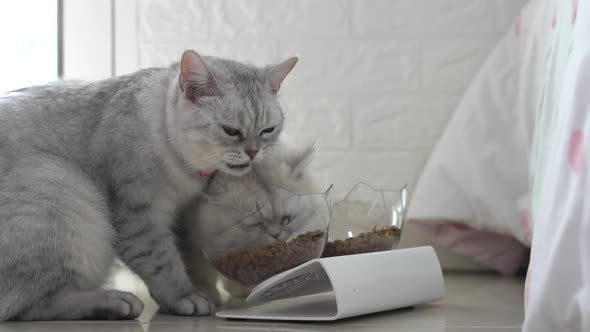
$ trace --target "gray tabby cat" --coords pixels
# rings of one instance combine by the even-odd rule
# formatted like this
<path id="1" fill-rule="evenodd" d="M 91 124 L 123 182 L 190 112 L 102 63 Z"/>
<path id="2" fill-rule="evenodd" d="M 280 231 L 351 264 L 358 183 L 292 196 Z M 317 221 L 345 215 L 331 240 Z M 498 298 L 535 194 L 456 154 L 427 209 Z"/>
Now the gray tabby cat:
<path id="1" fill-rule="evenodd" d="M 213 57 L 202 57 L 192 51 L 186 51 L 179 64 L 168 68 L 148 69 L 129 75 L 92 83 L 60 83 L 23 89 L 0 99 L 0 254 L 0 320 L 105 319 L 129 319 L 139 316 L 143 305 L 137 297 L 129 293 L 101 289 L 116 255 L 145 281 L 152 295 L 164 311 L 179 315 L 205 315 L 214 309 L 207 297 L 192 285 L 186 272 L 171 229 L 177 210 L 201 191 L 208 181 L 207 173 L 216 170 L 234 175 L 244 175 L 277 139 L 283 124 L 283 115 L 276 96 L 281 83 L 298 60 L 294 58 L 276 66 L 259 68 Z"/>
<path id="2" fill-rule="evenodd" d="M 313 217 L 308 212 L 307 200 L 301 199 L 294 194 L 317 193 L 312 175 L 306 170 L 314 147 L 299 150 L 290 149 L 282 145 L 278 145 L 261 162 L 254 165 L 251 173 L 238 177 L 228 174 L 220 174 L 213 179 L 196 204 L 190 206 L 182 213 L 182 227 L 185 264 L 194 283 L 206 288 L 213 301 L 217 304 L 221 304 L 228 299 L 223 299 L 217 284 L 221 281 L 227 293 L 233 296 L 246 296 L 249 290 L 220 276 L 207 260 L 201 249 L 212 241 L 227 248 L 240 248 L 248 246 L 268 244 L 280 240 L 286 240 L 294 234 L 301 234 L 307 225 L 314 222 Z M 267 202 L 276 203 L 272 206 L 265 206 Z M 252 214 L 261 208 L 261 214 Z"/>

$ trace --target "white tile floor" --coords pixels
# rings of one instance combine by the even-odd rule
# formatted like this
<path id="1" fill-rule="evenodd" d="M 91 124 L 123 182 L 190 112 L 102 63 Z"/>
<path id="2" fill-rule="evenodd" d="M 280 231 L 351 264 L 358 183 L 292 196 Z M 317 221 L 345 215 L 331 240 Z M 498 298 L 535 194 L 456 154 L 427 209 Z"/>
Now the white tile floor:
<path id="1" fill-rule="evenodd" d="M 154 332 L 173 331 L 177 332 L 200 331 L 231 331 L 272 332 L 359 331 L 374 332 L 389 331 L 424 332 L 455 331 L 459 332 L 520 331 L 523 318 L 523 278 L 509 278 L 486 274 L 446 274 L 445 279 L 447 294 L 443 301 L 408 309 L 389 312 L 325 324 L 302 324 L 237 321 L 228 321 L 209 317 L 203 318 L 187 318 L 154 314 L 155 308 L 147 308 L 138 321 L 97 322 L 93 321 L 79 322 L 38 322 L 28 323 L 22 322 L 0 323 L 0 332 L 13 331 L 17 332 L 32 331 L 62 332 L 79 331 L 100 332 L 104 331 L 125 332 Z"/>

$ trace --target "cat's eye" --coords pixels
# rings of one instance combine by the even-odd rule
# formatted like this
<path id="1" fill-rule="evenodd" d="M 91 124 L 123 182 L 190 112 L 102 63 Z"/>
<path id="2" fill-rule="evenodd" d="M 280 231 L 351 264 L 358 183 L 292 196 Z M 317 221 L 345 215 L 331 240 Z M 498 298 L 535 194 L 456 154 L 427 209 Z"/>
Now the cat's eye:
<path id="1" fill-rule="evenodd" d="M 267 128 L 261 131 L 260 135 L 266 134 L 270 134 L 274 132 L 275 131 L 275 127 L 270 127 L 268 128 Z"/>
<path id="2" fill-rule="evenodd" d="M 223 125 L 221 126 L 225 133 L 229 136 L 235 137 L 236 136 L 240 136 L 242 135 L 240 131 L 239 130 L 228 126 Z"/>
<path id="3" fill-rule="evenodd" d="M 283 226 L 287 226 L 291 221 L 293 217 L 289 215 L 286 215 L 281 218 L 281 225 Z"/>

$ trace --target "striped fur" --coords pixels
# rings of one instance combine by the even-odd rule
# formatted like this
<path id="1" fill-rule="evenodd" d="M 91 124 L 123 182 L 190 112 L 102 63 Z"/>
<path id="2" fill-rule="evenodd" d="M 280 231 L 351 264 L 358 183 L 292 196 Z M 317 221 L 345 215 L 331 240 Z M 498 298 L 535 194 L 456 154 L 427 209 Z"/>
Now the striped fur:
<path id="1" fill-rule="evenodd" d="M 152 295 L 166 312 L 181 315 L 208 314 L 213 309 L 210 302 L 189 280 L 171 229 L 178 209 L 200 193 L 208 180 L 198 175 L 201 170 L 216 170 L 241 175 L 249 170 L 251 162 L 246 150 L 254 148 L 260 150 L 253 163 L 262 158 L 267 147 L 272 146 L 281 131 L 283 118 L 274 87 L 276 77 L 284 74 L 284 65 L 260 68 L 212 57 L 202 58 L 190 50 L 185 55 L 202 61 L 177 64 L 168 68 L 154 68 L 98 82 L 65 82 L 27 88 L 0 97 L 0 253 L 0 320 L 95 319 L 122 319 L 138 317 L 143 305 L 134 295 L 122 292 L 100 290 L 116 255 L 145 281 Z M 222 125 L 235 127 L 244 133 L 239 139 L 227 135 Z M 186 88 L 198 86 L 208 81 L 214 89 L 199 89 L 189 98 Z M 259 132 L 269 126 L 277 126 L 273 134 L 261 136 Z M 249 166 L 238 171 L 228 166 L 245 163 Z M 181 73 L 191 73 L 183 81 L 188 84 L 180 87 Z M 195 72 L 209 76 L 193 76 Z"/>

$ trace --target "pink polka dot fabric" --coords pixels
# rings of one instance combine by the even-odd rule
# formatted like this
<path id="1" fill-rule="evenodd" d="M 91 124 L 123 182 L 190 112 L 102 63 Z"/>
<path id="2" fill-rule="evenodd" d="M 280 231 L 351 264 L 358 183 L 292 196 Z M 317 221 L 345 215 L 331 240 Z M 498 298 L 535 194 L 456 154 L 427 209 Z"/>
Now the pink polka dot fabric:
<path id="1" fill-rule="evenodd" d="M 413 195 L 408 217 L 435 230 L 438 243 L 456 253 L 502 273 L 511 273 L 523 266 L 526 247 L 530 246 L 531 254 L 523 296 L 525 304 L 524 332 L 590 331 L 590 164 L 588 160 L 590 133 L 590 0 L 531 0 L 523 9 L 512 27 L 489 56 L 462 99 L 425 168 Z"/>
<path id="2" fill-rule="evenodd" d="M 531 245 L 530 244 L 532 240 L 532 225 L 531 225 L 529 209 L 527 208 L 522 208 L 520 212 L 520 218 L 523 231 L 525 235 L 525 238 L 529 245 Z"/>
<path id="3" fill-rule="evenodd" d="M 578 174 L 581 172 L 584 165 L 584 135 L 582 129 L 575 129 L 571 131 L 569 140 L 568 153 L 568 158 L 571 170 L 576 174 Z"/>
<path id="4" fill-rule="evenodd" d="M 590 331 L 590 166 L 587 162 L 590 126 L 590 1 L 555 1 L 550 5 L 557 5 L 557 10 L 550 24 L 553 28 L 552 48 L 548 55 L 548 73 L 560 73 L 546 75 L 541 82 L 546 88 L 541 110 L 536 117 L 537 125 L 531 167 L 531 188 L 532 196 L 530 214 L 525 219 L 525 213 L 521 214 L 523 228 L 528 229 L 533 220 L 530 266 L 527 274 L 524 295 L 526 313 L 523 332 Z"/>
<path id="5" fill-rule="evenodd" d="M 572 0 L 572 9 L 571 20 L 571 24 L 574 25 L 576 21 L 577 16 L 578 4 L 578 0 Z"/>

